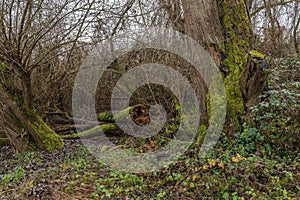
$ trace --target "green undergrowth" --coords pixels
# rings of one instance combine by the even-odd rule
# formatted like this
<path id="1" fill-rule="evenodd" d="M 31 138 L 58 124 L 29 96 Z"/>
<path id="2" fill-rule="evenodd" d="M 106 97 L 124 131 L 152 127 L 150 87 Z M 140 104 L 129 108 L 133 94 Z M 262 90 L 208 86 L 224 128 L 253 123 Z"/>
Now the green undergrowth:
<path id="1" fill-rule="evenodd" d="M 210 156 L 204 159 L 199 159 L 189 155 L 184 156 L 176 163 L 164 167 L 159 171 L 142 174 L 132 174 L 120 171 L 110 170 L 108 166 L 94 159 L 81 144 L 77 144 L 76 151 L 68 153 L 62 157 L 60 152 L 57 157 L 40 152 L 31 153 L 20 156 L 12 156 L 6 161 L 5 165 L 17 166 L 6 170 L 1 168 L 0 196 L 10 198 L 17 196 L 23 199 L 114 199 L 118 198 L 125 199 L 198 199 L 208 198 L 225 199 L 296 199 L 300 194 L 300 174 L 300 155 L 294 156 L 292 160 L 285 158 L 263 156 L 257 152 L 257 145 L 265 143 L 264 138 L 253 130 L 248 130 L 240 136 L 237 135 L 233 138 L 224 137 Z M 260 151 L 266 147 L 259 147 Z M 66 141 L 66 147 L 70 145 Z"/>

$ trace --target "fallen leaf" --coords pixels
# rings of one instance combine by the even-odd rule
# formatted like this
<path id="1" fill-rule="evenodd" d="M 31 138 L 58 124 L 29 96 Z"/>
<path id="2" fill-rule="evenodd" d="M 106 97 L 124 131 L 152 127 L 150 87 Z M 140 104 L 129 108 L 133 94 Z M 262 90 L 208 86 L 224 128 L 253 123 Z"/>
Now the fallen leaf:
<path id="1" fill-rule="evenodd" d="M 239 159 L 236 157 L 232 157 L 232 162 L 237 163 L 239 162 Z"/>
<path id="2" fill-rule="evenodd" d="M 224 169 L 224 165 L 223 162 L 219 162 L 221 163 L 218 163 L 218 167 L 222 169 Z"/>
<path id="3" fill-rule="evenodd" d="M 195 181 L 200 179 L 200 176 L 195 174 L 192 176 L 192 181 Z"/>

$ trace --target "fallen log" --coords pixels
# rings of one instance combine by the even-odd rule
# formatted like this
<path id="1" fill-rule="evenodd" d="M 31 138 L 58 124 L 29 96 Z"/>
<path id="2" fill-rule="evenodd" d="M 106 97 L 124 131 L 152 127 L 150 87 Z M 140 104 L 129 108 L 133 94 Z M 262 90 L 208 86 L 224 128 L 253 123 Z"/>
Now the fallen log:
<path id="1" fill-rule="evenodd" d="M 102 124 L 104 125 L 97 126 L 85 131 L 68 135 L 61 136 L 61 138 L 66 139 L 75 139 L 84 138 L 86 139 L 98 136 L 100 132 L 106 132 L 106 131 L 118 129 L 118 127 L 114 124 Z"/>
<path id="2" fill-rule="evenodd" d="M 95 137 L 101 130 L 101 132 L 105 132 L 118 129 L 118 127 L 115 123 L 116 120 L 121 120 L 127 118 L 132 118 L 133 121 L 139 125 L 144 125 L 150 122 L 150 118 L 148 109 L 144 105 L 138 104 L 139 105 L 131 106 L 119 112 L 114 116 L 112 114 L 108 113 L 101 113 L 97 115 L 97 119 L 99 120 L 98 124 L 101 123 L 105 123 L 107 124 L 102 124 L 85 131 L 68 135 L 60 136 L 64 139 L 69 139 L 88 138 Z M 57 131 L 68 131 L 68 128 L 74 128 L 75 131 L 75 125 L 71 126 L 60 127 Z"/>
<path id="3" fill-rule="evenodd" d="M 126 118 L 130 118 L 130 116 L 133 120 L 135 122 L 140 125 L 144 125 L 150 122 L 150 120 L 149 111 L 147 107 L 141 104 L 138 104 L 134 106 L 131 106 L 125 109 L 120 111 L 114 116 L 110 113 L 106 113 L 106 112 L 98 114 L 97 117 L 98 121 L 104 122 L 113 123 L 117 120 L 121 120 Z"/>
<path id="4" fill-rule="evenodd" d="M 51 129 L 57 133 L 72 131 L 78 130 L 76 131 L 81 131 L 93 128 L 93 127 L 105 124 L 107 123 L 101 122 L 89 122 L 86 124 L 75 124 L 77 125 L 73 124 L 61 125 L 52 126 Z"/>
<path id="5" fill-rule="evenodd" d="M 94 125 L 79 125 L 81 126 L 73 124 L 71 125 L 59 126 L 55 127 L 51 127 L 51 129 L 57 133 L 65 132 L 70 131 L 74 131 L 80 129 L 78 130 L 82 129 L 80 130 L 86 130 L 86 129 L 94 127 Z"/>

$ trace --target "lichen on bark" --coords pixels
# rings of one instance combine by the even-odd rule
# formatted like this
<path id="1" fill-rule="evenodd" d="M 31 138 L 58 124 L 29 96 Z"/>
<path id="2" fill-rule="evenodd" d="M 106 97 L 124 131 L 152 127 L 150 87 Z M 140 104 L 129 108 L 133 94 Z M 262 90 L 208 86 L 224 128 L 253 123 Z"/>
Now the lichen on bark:
<path id="1" fill-rule="evenodd" d="M 240 82 L 242 75 L 242 73 L 247 61 L 250 46 L 249 41 L 250 30 L 249 21 L 246 15 L 246 9 L 243 1 L 239 1 L 234 4 L 232 0 L 230 3 L 223 2 L 222 5 L 223 16 L 222 19 L 222 25 L 224 30 L 225 36 L 225 41 L 222 47 L 223 52 L 226 57 L 223 62 L 224 66 L 228 67 L 229 72 L 224 79 L 226 93 L 228 105 L 227 116 L 230 125 L 233 130 L 240 130 L 240 118 L 245 112 L 244 104 L 240 87 Z"/>

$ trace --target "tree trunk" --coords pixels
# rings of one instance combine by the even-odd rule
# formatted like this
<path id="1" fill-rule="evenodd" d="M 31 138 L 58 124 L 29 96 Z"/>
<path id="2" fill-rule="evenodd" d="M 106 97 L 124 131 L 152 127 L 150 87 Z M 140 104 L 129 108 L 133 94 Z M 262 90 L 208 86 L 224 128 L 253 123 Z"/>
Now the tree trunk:
<path id="1" fill-rule="evenodd" d="M 44 150 L 51 150 L 58 149 L 62 148 L 64 144 L 58 135 L 47 126 L 38 115 L 34 109 L 25 106 L 22 108 L 13 101 L 11 96 L 2 88 L 4 87 L 0 87 L 0 91 L 1 113 L 0 124 L 2 128 L 6 133 L 9 139 L 12 146 L 19 152 L 30 151 L 37 148 Z"/>
<path id="2" fill-rule="evenodd" d="M 210 54 L 215 62 L 219 64 L 219 58 L 217 50 L 217 46 L 222 40 L 222 32 L 221 25 L 218 18 L 218 12 L 217 5 L 215 1 L 207 0 L 185 0 L 187 1 L 182 1 L 182 5 L 184 13 L 185 30 L 185 34 L 191 37 L 202 45 Z M 192 82 L 198 84 L 195 86 L 197 97 L 198 95 L 201 116 L 200 117 L 202 124 L 207 124 L 209 116 L 208 117 L 207 104 L 206 99 L 208 90 L 206 85 L 203 80 L 204 77 L 197 77 L 196 73 L 192 73 L 191 78 Z"/>
<path id="3" fill-rule="evenodd" d="M 246 13 L 246 8 L 243 0 L 231 0 L 229 1 L 224 1 L 220 4 L 220 8 L 222 13 L 222 25 L 224 33 L 225 40 L 222 51 L 224 52 L 225 58 L 223 61 L 223 65 L 228 69 L 228 74 L 224 78 L 225 87 L 228 105 L 227 115 L 228 123 L 227 123 L 234 132 L 240 130 L 241 119 L 244 114 L 245 116 L 245 105 L 248 104 L 244 101 L 240 86 L 242 77 L 244 71 L 247 66 L 247 62 L 250 49 L 250 26 L 249 19 Z"/>
<path id="4" fill-rule="evenodd" d="M 184 13 L 186 29 L 186 34 L 199 42 L 210 54 L 212 58 L 223 73 L 227 101 L 228 103 L 226 127 L 235 132 L 240 130 L 241 119 L 244 114 L 245 116 L 245 104 L 249 105 L 248 100 L 243 98 L 243 94 L 241 90 L 241 85 L 250 85 L 246 83 L 241 84 L 241 81 L 248 81 L 249 79 L 243 77 L 246 73 L 248 65 L 248 60 L 250 48 L 250 43 L 251 28 L 246 8 L 245 1 L 241 0 L 224 0 L 220 1 L 214 0 L 188 0 L 182 2 Z M 203 86 L 198 86 L 199 90 L 202 94 L 202 99 L 201 106 L 206 105 L 205 98 L 207 91 Z M 247 88 L 250 90 L 256 88 Z M 246 91 L 247 93 L 251 93 L 251 91 Z"/>
<path id="5" fill-rule="evenodd" d="M 219 15 L 217 1 L 211 0 L 188 0 L 186 1 L 182 1 L 184 13 L 185 20 L 186 34 L 193 38 L 202 45 L 205 49 L 209 51 L 213 59 L 218 65 L 219 59 L 218 55 L 217 50 L 218 45 L 222 43 L 223 37 L 222 27 L 219 19 Z"/>
<path id="6" fill-rule="evenodd" d="M 30 73 L 23 73 L 21 79 L 22 83 L 22 87 L 24 98 L 24 104 L 27 106 L 25 107 L 32 108 L 33 106 L 33 94 L 31 84 L 31 80 Z"/>
<path id="7" fill-rule="evenodd" d="M 298 55 L 300 52 L 299 43 L 300 45 L 299 33 L 298 28 L 299 30 L 300 22 L 300 17 L 296 17 L 299 15 L 299 4 L 300 2 L 296 0 L 295 5 L 293 23 L 293 39 L 295 51 Z"/>

